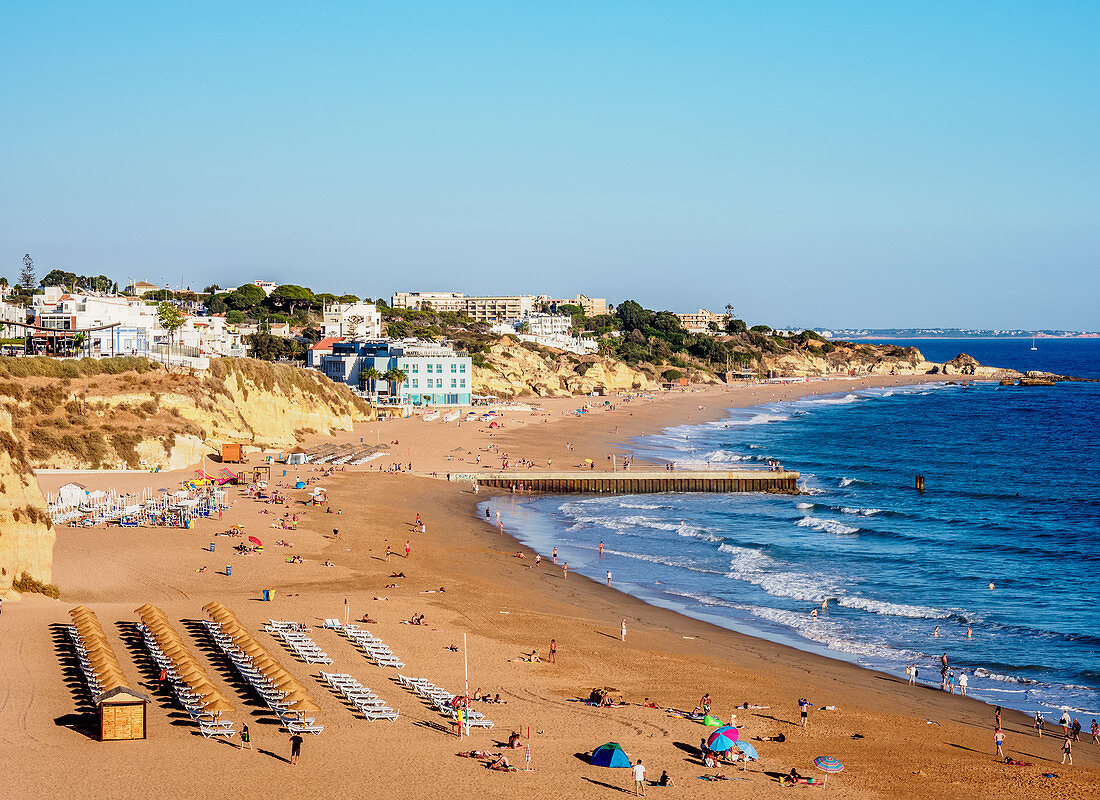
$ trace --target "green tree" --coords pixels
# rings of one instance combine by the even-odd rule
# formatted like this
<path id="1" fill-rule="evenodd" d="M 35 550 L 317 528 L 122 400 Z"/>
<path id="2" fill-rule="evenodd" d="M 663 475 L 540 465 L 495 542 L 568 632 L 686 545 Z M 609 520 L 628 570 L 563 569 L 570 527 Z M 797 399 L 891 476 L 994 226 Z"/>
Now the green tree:
<path id="1" fill-rule="evenodd" d="M 82 353 L 87 343 L 87 334 L 82 331 L 74 334 L 73 339 L 73 343 L 74 353 Z"/>
<path id="2" fill-rule="evenodd" d="M 271 302 L 279 307 L 287 309 L 289 314 L 293 315 L 296 307 L 303 305 L 308 306 L 313 299 L 312 291 L 299 285 L 285 284 L 276 288 L 268 298 Z"/>
<path id="3" fill-rule="evenodd" d="M 732 333 L 745 333 L 748 329 L 746 323 L 741 319 L 731 319 L 727 326 L 727 330 Z"/>
<path id="4" fill-rule="evenodd" d="M 620 303 L 616 310 L 616 314 L 623 324 L 623 329 L 629 331 L 639 329 L 645 327 L 648 323 L 653 314 L 634 301 L 628 300 Z"/>
<path id="5" fill-rule="evenodd" d="M 374 367 L 370 367 L 360 371 L 359 376 L 360 387 L 365 389 L 367 383 L 369 382 L 370 386 L 370 394 L 376 395 L 376 387 L 377 381 L 383 377 L 382 373 Z"/>
<path id="6" fill-rule="evenodd" d="M 261 288 L 253 284 L 244 284 L 226 296 L 225 301 L 226 305 L 230 308 L 241 311 L 248 311 L 260 304 L 266 299 L 266 295 Z"/>
<path id="7" fill-rule="evenodd" d="M 771 333 L 772 329 L 770 326 L 762 324 L 752 326 L 751 331 L 759 333 L 767 334 Z"/>
<path id="8" fill-rule="evenodd" d="M 216 293 L 222 288 L 216 284 L 213 284 L 208 286 L 203 289 L 203 294 L 212 295 Z"/>
<path id="9" fill-rule="evenodd" d="M 353 294 L 344 294 L 339 297 L 339 301 L 346 304 L 358 302 L 360 298 Z"/>
<path id="10" fill-rule="evenodd" d="M 33 259 L 29 254 L 25 254 L 23 261 L 23 266 L 20 273 L 19 285 L 25 290 L 32 290 L 38 286 Z"/>
<path id="11" fill-rule="evenodd" d="M 397 395 L 400 389 L 400 385 L 406 381 L 408 376 L 404 371 L 398 368 L 391 368 L 384 373 L 383 377 L 390 385 L 391 395 Z"/>
<path id="12" fill-rule="evenodd" d="M 235 310 L 229 310 L 226 314 L 226 321 L 231 324 L 238 325 L 244 323 L 247 318 L 243 311 Z"/>
<path id="13" fill-rule="evenodd" d="M 161 301 L 157 308 L 157 314 L 158 320 L 161 326 L 168 334 L 169 339 L 168 366 L 170 366 L 170 352 L 172 344 L 179 329 L 183 327 L 186 322 L 186 316 L 180 307 L 168 301 Z"/>
<path id="14" fill-rule="evenodd" d="M 44 287 L 49 286 L 68 287 L 72 286 L 76 283 L 78 278 L 74 273 L 57 269 L 49 271 L 42 279 L 40 284 Z"/>

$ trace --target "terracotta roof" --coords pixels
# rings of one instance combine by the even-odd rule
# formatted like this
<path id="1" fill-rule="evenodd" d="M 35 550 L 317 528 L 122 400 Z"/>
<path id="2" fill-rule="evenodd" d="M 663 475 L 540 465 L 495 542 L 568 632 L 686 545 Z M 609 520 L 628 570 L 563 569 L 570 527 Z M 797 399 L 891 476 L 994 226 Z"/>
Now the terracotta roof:
<path id="1" fill-rule="evenodd" d="M 343 341 L 344 337 L 325 337 L 318 341 L 317 343 L 310 347 L 310 350 L 320 350 L 331 349 L 332 345 L 337 342 Z"/>

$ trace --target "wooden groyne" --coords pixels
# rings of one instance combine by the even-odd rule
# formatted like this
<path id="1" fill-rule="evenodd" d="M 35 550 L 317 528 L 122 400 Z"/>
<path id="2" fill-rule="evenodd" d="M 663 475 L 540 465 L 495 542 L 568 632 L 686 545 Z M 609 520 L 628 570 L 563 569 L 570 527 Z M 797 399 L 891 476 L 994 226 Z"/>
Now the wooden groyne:
<path id="1" fill-rule="evenodd" d="M 513 472 L 447 473 L 448 481 L 474 483 L 489 487 L 553 493 L 615 493 L 630 494 L 672 492 L 708 492 L 712 493 L 759 492 L 797 494 L 799 473 L 790 471 L 748 470 L 728 471 L 649 471 L 606 472 L 586 471 L 517 473 Z"/>

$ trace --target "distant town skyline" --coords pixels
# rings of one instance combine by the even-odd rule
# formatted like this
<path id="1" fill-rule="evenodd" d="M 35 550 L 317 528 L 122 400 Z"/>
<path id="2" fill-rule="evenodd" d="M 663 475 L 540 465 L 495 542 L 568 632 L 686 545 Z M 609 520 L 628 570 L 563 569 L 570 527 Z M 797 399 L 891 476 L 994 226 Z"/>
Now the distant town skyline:
<path id="1" fill-rule="evenodd" d="M 986 6 L 819 3 L 782 7 L 745 3 L 500 5 L 496 4 L 338 5 L 294 9 L 199 2 L 170 10 L 127 1 L 78 7 L 46 2 L 8 8 L 0 35 L 7 68 L 2 83 L 9 120 L 0 133 L 4 190 L 0 194 L 0 274 L 15 283 L 24 252 L 33 254 L 40 276 L 52 269 L 193 287 L 267 280 L 384 298 L 396 291 L 458 291 L 470 294 L 585 294 L 681 312 L 733 308 L 749 325 L 1097 329 L 1100 288 L 1100 113 L 1094 101 L 1100 7 L 1090 3 L 1007 2 Z"/>

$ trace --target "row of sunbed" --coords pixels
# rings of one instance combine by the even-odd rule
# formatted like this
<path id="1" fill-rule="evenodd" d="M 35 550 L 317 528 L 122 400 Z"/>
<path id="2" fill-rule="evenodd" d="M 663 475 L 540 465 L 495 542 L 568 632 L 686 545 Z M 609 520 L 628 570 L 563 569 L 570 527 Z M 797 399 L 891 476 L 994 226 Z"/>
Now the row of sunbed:
<path id="1" fill-rule="evenodd" d="M 307 664 L 332 664 L 333 660 L 307 634 L 309 629 L 299 623 L 269 619 L 264 626 L 264 630 L 276 638 L 281 640 L 294 654 Z"/>
<path id="2" fill-rule="evenodd" d="M 343 673 L 330 673 L 321 671 L 320 675 L 331 687 L 357 708 L 366 719 L 371 721 L 382 720 L 394 721 L 399 717 L 399 712 L 387 705 L 368 687 L 364 686 L 350 675 Z"/>
<path id="3" fill-rule="evenodd" d="M 441 713 L 450 717 L 455 723 L 459 721 L 459 706 L 456 702 L 457 696 L 424 679 L 410 677 L 399 673 L 398 679 L 402 686 L 427 700 Z M 462 712 L 462 723 L 467 733 L 472 728 L 482 728 L 491 729 L 495 724 L 482 713 L 471 709 L 467 709 Z"/>

